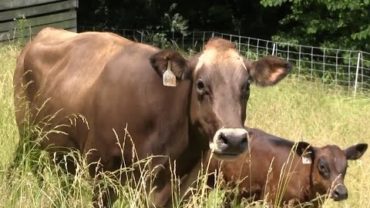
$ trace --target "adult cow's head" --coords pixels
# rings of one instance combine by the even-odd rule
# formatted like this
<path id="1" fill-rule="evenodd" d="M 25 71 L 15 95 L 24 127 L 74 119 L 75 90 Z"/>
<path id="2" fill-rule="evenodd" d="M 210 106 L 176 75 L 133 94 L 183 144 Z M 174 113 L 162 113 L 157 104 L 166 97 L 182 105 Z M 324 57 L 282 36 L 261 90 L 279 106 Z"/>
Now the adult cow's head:
<path id="1" fill-rule="evenodd" d="M 346 173 L 347 167 L 347 160 L 357 160 L 366 152 L 368 145 L 363 143 L 357 144 L 349 147 L 343 150 L 335 145 L 329 145 L 319 148 L 310 146 L 307 142 L 298 142 L 297 153 L 307 158 L 311 167 L 311 180 L 313 194 L 329 194 L 329 197 L 336 201 L 347 199 L 348 193 L 346 186 L 344 184 L 344 178 Z"/>
<path id="2" fill-rule="evenodd" d="M 267 86 L 274 85 L 286 76 L 290 69 L 290 64 L 283 60 L 276 57 L 265 57 L 256 61 L 251 61 L 247 60 L 238 53 L 234 44 L 229 41 L 218 38 L 212 38 L 205 46 L 203 51 L 187 61 L 177 52 L 166 50 L 161 51 L 151 57 L 151 62 L 154 69 L 161 75 L 165 72 L 169 62 L 171 65 L 171 69 L 175 75 L 178 81 L 189 78 L 192 82 L 191 92 L 190 111 L 191 126 L 196 128 L 202 137 L 208 138 L 208 142 L 211 149 L 216 156 L 222 159 L 237 156 L 245 150 L 248 144 L 247 138 L 249 133 L 243 128 L 244 121 L 246 117 L 246 104 L 249 98 L 250 82 L 260 86 Z"/>

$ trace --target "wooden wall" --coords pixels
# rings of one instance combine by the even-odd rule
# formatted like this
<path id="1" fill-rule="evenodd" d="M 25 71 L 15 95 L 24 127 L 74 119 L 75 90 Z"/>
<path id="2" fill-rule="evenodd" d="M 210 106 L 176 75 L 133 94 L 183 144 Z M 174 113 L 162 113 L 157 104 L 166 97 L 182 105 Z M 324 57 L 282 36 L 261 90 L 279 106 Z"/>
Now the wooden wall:
<path id="1" fill-rule="evenodd" d="M 0 41 L 11 40 L 20 37 L 29 37 L 35 34 L 43 28 L 48 26 L 66 29 L 73 31 L 77 31 L 77 17 L 76 10 L 78 6 L 78 0 L 0 0 Z"/>

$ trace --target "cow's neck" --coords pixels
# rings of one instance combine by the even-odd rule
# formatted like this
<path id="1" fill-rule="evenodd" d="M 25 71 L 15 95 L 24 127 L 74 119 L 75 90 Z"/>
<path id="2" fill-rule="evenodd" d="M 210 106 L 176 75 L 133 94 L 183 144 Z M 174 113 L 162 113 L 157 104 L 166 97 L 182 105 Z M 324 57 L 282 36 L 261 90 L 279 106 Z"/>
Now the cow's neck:
<path id="1" fill-rule="evenodd" d="M 302 173 L 300 174 L 303 176 L 304 180 L 304 188 L 303 193 L 302 191 L 304 201 L 310 201 L 315 198 L 315 192 L 313 189 L 313 179 L 312 181 L 313 174 L 313 170 L 314 164 L 312 163 L 310 164 L 301 164 L 301 168 L 300 169 Z"/>
<path id="2" fill-rule="evenodd" d="M 189 124 L 189 135 L 188 146 L 180 158 L 185 161 L 187 162 L 182 164 L 186 164 L 187 167 L 183 167 L 184 171 L 187 172 L 191 170 L 195 164 L 201 160 L 202 156 L 206 156 L 205 155 L 208 149 L 208 140 L 202 136 L 203 135 L 199 132 L 197 127 L 193 125 Z"/>
<path id="3" fill-rule="evenodd" d="M 194 118 L 195 114 L 192 113 L 193 107 L 192 109 L 192 105 L 195 102 L 191 99 L 196 99 L 196 94 L 192 93 L 192 88 L 191 86 L 188 95 L 189 99 L 188 106 L 188 134 L 188 143 L 185 149 L 177 159 L 178 173 L 181 176 L 189 173 L 200 160 L 209 148 L 208 141 L 199 130 L 200 130 L 200 125 Z"/>
<path id="4" fill-rule="evenodd" d="M 318 189 L 317 185 L 315 185 L 314 177 L 314 173 L 313 173 L 317 164 L 313 161 L 310 167 L 310 173 L 309 177 L 310 181 L 310 191 L 309 200 L 311 201 L 315 199 L 316 200 L 312 202 L 315 204 L 319 204 L 316 207 L 323 202 L 319 199 L 318 200 L 318 196 L 322 196 L 326 194 L 326 191 L 325 191 Z"/>

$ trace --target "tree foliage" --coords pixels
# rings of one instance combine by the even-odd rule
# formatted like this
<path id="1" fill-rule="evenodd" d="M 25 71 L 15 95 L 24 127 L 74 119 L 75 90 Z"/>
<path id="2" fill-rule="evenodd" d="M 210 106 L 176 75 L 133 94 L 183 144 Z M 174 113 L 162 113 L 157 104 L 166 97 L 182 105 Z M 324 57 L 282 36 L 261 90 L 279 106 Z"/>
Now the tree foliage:
<path id="1" fill-rule="evenodd" d="M 303 44 L 319 45 L 325 47 L 329 47 L 355 49 L 361 50 L 370 51 L 370 0 L 359 0 L 355 1 L 349 0 L 309 0 L 305 1 L 299 0 L 261 0 L 261 4 L 266 7 L 273 7 L 277 8 L 288 4 L 291 10 L 279 22 L 281 26 L 274 38 L 276 40 L 293 42 Z"/>
<path id="2" fill-rule="evenodd" d="M 78 19 L 78 24 L 82 26 L 95 26 L 101 28 L 112 29 L 110 28 L 174 30 L 180 31 L 191 30 L 210 30 L 222 32 L 234 33 L 265 38 L 269 38 L 275 33 L 278 26 L 278 22 L 286 12 L 282 11 L 287 7 L 271 8 L 263 7 L 258 0 L 252 0 L 248 1 L 240 0 L 216 0 L 212 1 L 198 0 L 188 0 L 186 1 L 176 0 L 87 0 L 79 0 Z"/>
<path id="3" fill-rule="evenodd" d="M 78 24 L 84 26 L 94 26 L 106 29 L 118 28 L 133 29 L 146 29 L 185 33 L 190 30 L 203 30 L 233 33 L 267 39 L 273 38 L 274 40 L 336 48 L 344 48 L 370 51 L 370 0 L 359 0 L 355 1 L 349 0 L 274 0 L 215 0 L 211 1 L 201 0 L 189 0 L 185 1 L 175 0 L 79 0 L 78 19 Z"/>

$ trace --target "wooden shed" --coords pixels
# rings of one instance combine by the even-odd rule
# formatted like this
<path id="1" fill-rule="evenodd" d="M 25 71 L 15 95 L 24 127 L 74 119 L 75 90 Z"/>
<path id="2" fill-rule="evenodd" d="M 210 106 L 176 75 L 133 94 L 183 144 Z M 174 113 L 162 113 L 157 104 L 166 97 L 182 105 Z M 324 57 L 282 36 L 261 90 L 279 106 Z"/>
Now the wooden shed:
<path id="1" fill-rule="evenodd" d="M 78 0 L 0 0 L 0 41 L 10 40 L 21 37 L 29 37 L 35 34 L 43 28 L 48 26 L 65 29 L 73 31 L 77 31 L 77 17 L 76 10 L 78 6 Z"/>

